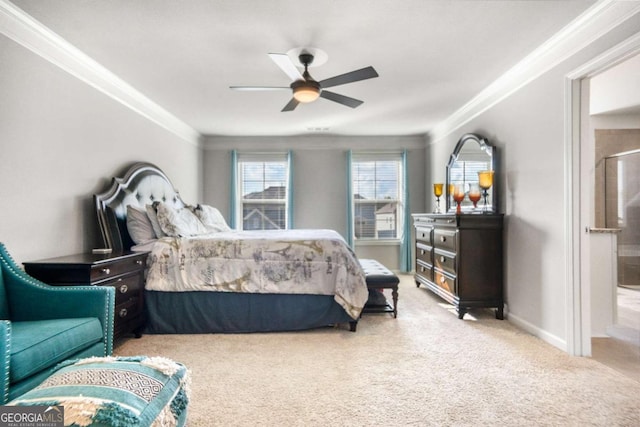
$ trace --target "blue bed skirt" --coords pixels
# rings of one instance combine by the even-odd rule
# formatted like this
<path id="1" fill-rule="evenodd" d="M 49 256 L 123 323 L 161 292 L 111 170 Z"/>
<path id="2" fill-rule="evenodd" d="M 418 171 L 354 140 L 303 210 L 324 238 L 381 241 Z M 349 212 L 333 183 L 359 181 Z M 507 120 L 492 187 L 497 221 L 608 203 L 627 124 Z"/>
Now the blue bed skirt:
<path id="1" fill-rule="evenodd" d="M 244 333 L 304 330 L 341 324 L 345 328 L 355 331 L 357 321 L 350 317 L 331 295 L 260 294 L 220 292 L 171 292 L 145 291 L 146 325 L 142 333 L 156 334 Z"/>

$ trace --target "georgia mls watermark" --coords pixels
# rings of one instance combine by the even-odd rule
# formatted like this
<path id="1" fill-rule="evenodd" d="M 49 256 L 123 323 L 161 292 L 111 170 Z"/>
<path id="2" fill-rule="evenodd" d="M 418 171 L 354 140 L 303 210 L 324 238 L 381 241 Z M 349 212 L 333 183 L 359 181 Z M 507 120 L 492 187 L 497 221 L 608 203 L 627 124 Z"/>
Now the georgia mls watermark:
<path id="1" fill-rule="evenodd" d="M 64 427 L 64 406 L 0 406 L 0 427 Z"/>

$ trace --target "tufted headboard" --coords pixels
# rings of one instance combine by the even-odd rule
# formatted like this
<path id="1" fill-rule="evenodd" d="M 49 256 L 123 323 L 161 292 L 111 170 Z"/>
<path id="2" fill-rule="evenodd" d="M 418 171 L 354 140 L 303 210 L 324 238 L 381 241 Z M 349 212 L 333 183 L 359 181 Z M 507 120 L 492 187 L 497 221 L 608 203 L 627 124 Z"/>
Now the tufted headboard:
<path id="1" fill-rule="evenodd" d="M 128 232 L 126 222 L 127 206 L 132 205 L 144 210 L 147 204 L 151 204 L 155 201 L 160 201 L 171 204 L 177 207 L 184 207 L 184 203 L 166 175 L 157 167 L 151 163 L 139 162 L 131 166 L 122 177 L 114 177 L 108 190 L 102 193 L 93 195 L 94 199 L 99 226 L 105 247 L 117 252 L 130 249 L 134 244 Z"/>

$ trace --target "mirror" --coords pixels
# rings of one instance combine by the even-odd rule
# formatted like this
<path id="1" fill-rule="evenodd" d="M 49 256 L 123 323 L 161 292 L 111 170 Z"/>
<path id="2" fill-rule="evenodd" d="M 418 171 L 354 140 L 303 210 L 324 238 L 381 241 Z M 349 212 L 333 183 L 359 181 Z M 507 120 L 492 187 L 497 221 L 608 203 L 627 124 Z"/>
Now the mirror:
<path id="1" fill-rule="evenodd" d="M 497 172 L 496 149 L 482 136 L 470 133 L 462 136 L 456 145 L 446 169 L 446 209 L 448 213 L 456 212 L 457 205 L 453 198 L 456 186 L 466 194 L 461 204 L 461 212 L 470 213 L 497 212 L 497 193 L 496 189 Z M 492 171 L 493 178 L 490 186 L 486 191 L 486 208 L 485 203 L 484 190 L 480 188 L 481 197 L 474 209 L 474 204 L 469 198 L 469 190 L 480 185 L 479 173 L 482 171 Z"/>

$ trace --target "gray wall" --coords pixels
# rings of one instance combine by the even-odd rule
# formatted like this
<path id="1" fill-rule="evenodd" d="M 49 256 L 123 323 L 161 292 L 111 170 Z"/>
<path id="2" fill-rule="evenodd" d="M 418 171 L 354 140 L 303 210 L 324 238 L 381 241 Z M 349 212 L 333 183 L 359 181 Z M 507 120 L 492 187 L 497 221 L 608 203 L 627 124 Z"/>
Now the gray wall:
<path id="1" fill-rule="evenodd" d="M 374 150 L 405 149 L 409 150 L 409 176 L 410 212 L 424 212 L 425 206 L 424 191 L 425 179 L 424 167 L 425 151 L 425 142 L 423 137 L 349 137 L 327 136 L 302 136 L 300 137 L 209 137 L 204 142 L 205 148 L 203 166 L 204 180 L 203 184 L 204 202 L 218 207 L 229 219 L 230 201 L 230 153 L 232 149 L 251 151 L 271 151 L 292 149 L 294 161 L 294 228 L 329 228 L 346 235 L 346 211 L 347 207 L 346 182 L 346 150 Z M 392 269 L 399 269 L 399 247 L 395 245 L 366 245 L 357 244 L 356 253 L 361 257 L 375 257 Z"/>
<path id="2" fill-rule="evenodd" d="M 431 169 L 438 177 L 427 177 L 429 182 L 440 177 L 437 171 L 444 166 L 459 136 L 470 131 L 484 135 L 499 148 L 502 170 L 498 177 L 502 212 L 506 214 L 505 255 L 506 300 L 508 304 L 509 319 L 564 349 L 567 340 L 567 290 L 565 223 L 568 206 L 565 206 L 565 123 L 564 124 L 565 75 L 637 32 L 640 27 L 640 15 L 630 19 L 444 138 L 435 139 L 428 147 Z"/>
<path id="3" fill-rule="evenodd" d="M 0 35 L 0 202 L 3 210 L 0 225 L 0 239 L 18 262 L 87 251 L 100 243 L 91 197 L 93 193 L 103 191 L 113 176 L 121 172 L 124 166 L 135 161 L 153 162 L 165 171 L 186 199 L 199 199 L 201 194 L 201 149 L 182 140 L 12 41 Z"/>

